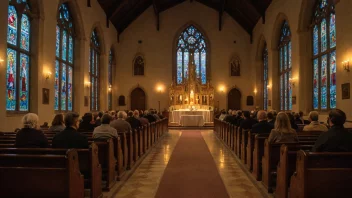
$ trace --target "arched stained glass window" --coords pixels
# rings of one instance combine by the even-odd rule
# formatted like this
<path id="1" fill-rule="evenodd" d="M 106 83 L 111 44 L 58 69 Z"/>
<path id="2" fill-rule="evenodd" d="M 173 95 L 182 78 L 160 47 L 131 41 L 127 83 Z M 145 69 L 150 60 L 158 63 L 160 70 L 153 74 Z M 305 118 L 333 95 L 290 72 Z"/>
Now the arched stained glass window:
<path id="1" fill-rule="evenodd" d="M 12 112 L 18 111 L 23 112 L 29 111 L 30 86 L 29 85 L 30 79 L 31 43 L 31 19 L 30 21 L 31 11 L 28 0 L 9 0 L 8 13 L 7 40 L 7 55 L 6 78 L 6 110 Z"/>
<path id="2" fill-rule="evenodd" d="M 73 111 L 73 70 L 74 62 L 73 58 L 74 54 L 74 28 L 73 21 L 68 5 L 65 3 L 59 7 L 59 9 L 56 30 L 56 53 L 55 72 L 54 99 L 55 97 L 54 106 L 54 110 L 61 111 Z"/>
<path id="3" fill-rule="evenodd" d="M 268 108 L 268 52 L 267 45 L 265 42 L 262 54 L 263 62 L 263 97 L 264 101 L 263 106 L 264 110 L 267 110 Z"/>
<path id="4" fill-rule="evenodd" d="M 113 81 L 112 77 L 113 67 L 115 63 L 114 60 L 114 54 L 112 50 L 110 50 L 109 56 L 108 73 L 108 84 L 109 88 L 108 99 L 108 109 L 111 110 L 112 110 L 112 87 Z"/>
<path id="5" fill-rule="evenodd" d="M 91 83 L 90 90 L 90 103 L 91 101 L 90 109 L 93 111 L 98 111 L 100 107 L 99 105 L 100 83 L 100 44 L 96 29 L 92 33 L 91 37 L 90 50 L 89 71 L 90 79 Z"/>
<path id="6" fill-rule="evenodd" d="M 189 70 L 188 69 L 189 59 L 192 53 L 194 53 L 194 63 L 196 66 L 196 73 L 197 77 L 201 80 L 202 84 L 206 84 L 207 80 L 207 62 L 208 56 L 207 51 L 208 53 L 208 47 L 204 36 L 197 28 L 192 25 L 190 25 L 179 35 L 177 43 L 176 54 L 176 71 L 177 77 L 176 75 L 177 84 L 181 84 L 184 80 L 188 78 L 188 74 Z"/>
<path id="7" fill-rule="evenodd" d="M 314 14 L 312 23 L 313 49 L 313 108 L 316 110 L 326 110 L 336 108 L 336 39 L 335 16 L 335 9 L 333 4 L 329 4 L 327 0 L 318 0 L 316 5 L 314 8 Z"/>
<path id="8" fill-rule="evenodd" d="M 291 50 L 291 34 L 289 26 L 287 22 L 288 21 L 284 21 L 281 29 L 281 33 L 279 45 L 279 49 L 280 81 L 280 99 L 281 107 L 280 105 L 281 110 L 292 110 L 292 88 L 290 87 L 291 69 L 292 71 L 291 55 L 292 51 Z"/>

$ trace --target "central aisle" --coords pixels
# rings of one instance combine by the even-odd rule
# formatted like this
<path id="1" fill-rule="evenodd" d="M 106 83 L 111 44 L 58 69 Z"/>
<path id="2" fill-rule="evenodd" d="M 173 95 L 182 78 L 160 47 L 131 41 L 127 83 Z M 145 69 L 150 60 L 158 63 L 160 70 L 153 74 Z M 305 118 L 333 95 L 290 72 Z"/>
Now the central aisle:
<path id="1" fill-rule="evenodd" d="M 176 146 L 160 183 L 159 188 L 156 194 L 156 197 L 166 197 L 170 198 L 187 197 L 220 197 L 224 198 L 229 197 L 223 182 L 220 176 L 216 165 L 200 131 L 187 131 L 182 133 L 182 135 Z"/>
<path id="2" fill-rule="evenodd" d="M 120 190 L 113 190 L 108 193 L 104 193 L 104 197 L 142 198 L 163 197 L 161 198 L 177 197 L 181 198 L 188 197 L 195 197 L 193 198 L 206 197 L 222 198 L 224 197 L 259 198 L 263 197 L 263 195 L 240 167 L 232 154 L 217 138 L 212 130 L 192 131 L 169 130 L 165 136 L 151 151 L 146 157 L 133 174 L 126 182 Z"/>

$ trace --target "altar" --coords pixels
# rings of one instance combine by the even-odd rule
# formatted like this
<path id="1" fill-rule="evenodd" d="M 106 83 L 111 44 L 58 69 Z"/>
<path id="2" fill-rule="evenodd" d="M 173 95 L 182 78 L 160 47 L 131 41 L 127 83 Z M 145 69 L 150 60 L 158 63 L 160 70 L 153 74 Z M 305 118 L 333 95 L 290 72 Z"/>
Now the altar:
<path id="1" fill-rule="evenodd" d="M 186 109 L 179 109 L 181 110 L 176 110 L 172 111 L 170 118 L 170 121 L 174 123 L 177 123 L 182 126 L 202 126 L 206 123 L 208 122 L 212 122 L 213 118 L 213 111 L 205 110 L 191 110 L 193 111 Z"/>

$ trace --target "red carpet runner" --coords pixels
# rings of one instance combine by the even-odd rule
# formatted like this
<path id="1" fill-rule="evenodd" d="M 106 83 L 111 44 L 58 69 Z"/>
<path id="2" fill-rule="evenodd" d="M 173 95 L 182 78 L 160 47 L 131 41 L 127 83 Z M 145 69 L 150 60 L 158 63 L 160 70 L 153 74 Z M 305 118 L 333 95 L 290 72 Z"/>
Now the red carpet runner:
<path id="1" fill-rule="evenodd" d="M 225 198 L 229 197 L 223 182 L 218 172 L 218 170 L 210 152 L 202 136 L 200 131 L 187 131 L 183 132 L 175 148 L 162 178 L 157 192 L 155 197 L 162 198 L 185 198 L 189 197 L 196 198 L 205 198 L 209 197 Z"/>

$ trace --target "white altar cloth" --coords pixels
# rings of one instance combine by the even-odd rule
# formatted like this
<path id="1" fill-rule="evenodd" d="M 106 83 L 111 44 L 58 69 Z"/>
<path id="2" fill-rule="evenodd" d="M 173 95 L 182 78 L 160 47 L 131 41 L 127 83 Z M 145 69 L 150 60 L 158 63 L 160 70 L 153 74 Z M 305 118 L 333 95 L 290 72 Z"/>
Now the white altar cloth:
<path id="1" fill-rule="evenodd" d="M 173 112 L 172 110 L 171 122 L 178 123 L 180 123 L 181 116 L 184 115 L 199 115 L 203 116 L 204 123 L 205 122 L 212 122 L 213 117 L 212 114 L 214 112 L 207 110 L 192 110 L 194 111 L 186 110 L 174 110 Z"/>
<path id="2" fill-rule="evenodd" d="M 181 115 L 180 121 L 180 125 L 183 126 L 203 126 L 204 124 L 204 120 L 202 115 Z"/>

